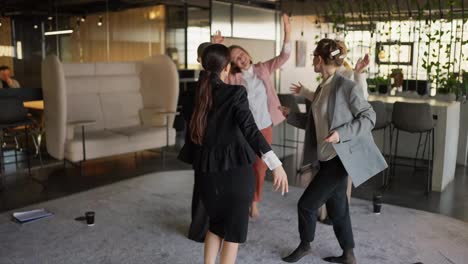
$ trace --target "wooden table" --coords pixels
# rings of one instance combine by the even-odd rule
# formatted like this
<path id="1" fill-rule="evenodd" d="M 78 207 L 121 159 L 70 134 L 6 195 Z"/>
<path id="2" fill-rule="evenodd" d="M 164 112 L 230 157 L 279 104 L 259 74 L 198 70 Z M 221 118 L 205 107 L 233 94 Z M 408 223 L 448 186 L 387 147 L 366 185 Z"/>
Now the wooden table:
<path id="1" fill-rule="evenodd" d="M 44 102 L 43 100 L 39 100 L 37 101 L 27 101 L 23 103 L 24 107 L 29 109 L 38 110 L 44 110 Z"/>

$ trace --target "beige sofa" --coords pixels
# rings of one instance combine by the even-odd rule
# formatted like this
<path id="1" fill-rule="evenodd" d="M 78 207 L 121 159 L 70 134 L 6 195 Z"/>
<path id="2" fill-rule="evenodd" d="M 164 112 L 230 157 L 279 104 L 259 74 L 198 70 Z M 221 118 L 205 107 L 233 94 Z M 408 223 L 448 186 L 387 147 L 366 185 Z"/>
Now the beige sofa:
<path id="1" fill-rule="evenodd" d="M 61 63 L 56 56 L 51 55 L 45 58 L 42 64 L 42 83 L 45 108 L 44 113 L 46 142 L 47 150 L 52 157 L 61 160 L 65 159 L 74 162 L 145 150 L 158 148 L 175 143 L 175 131 L 172 127 L 177 106 L 178 90 L 178 74 L 174 64 L 166 55 L 158 55 L 139 62 L 109 63 Z M 83 130 L 85 137 L 83 142 L 82 137 Z"/>

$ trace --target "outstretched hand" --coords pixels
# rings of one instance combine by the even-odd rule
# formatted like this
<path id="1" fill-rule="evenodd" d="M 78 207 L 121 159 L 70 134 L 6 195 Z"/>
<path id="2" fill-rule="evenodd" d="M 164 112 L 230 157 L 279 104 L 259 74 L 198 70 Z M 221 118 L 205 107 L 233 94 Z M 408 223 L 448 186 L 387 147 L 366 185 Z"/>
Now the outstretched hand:
<path id="1" fill-rule="evenodd" d="M 292 83 L 290 89 L 291 93 L 296 95 L 300 94 L 300 93 L 304 86 L 303 87 L 302 83 L 298 82 L 298 84 L 296 84 Z"/>
<path id="2" fill-rule="evenodd" d="M 286 193 L 288 193 L 288 182 L 287 175 L 282 166 L 279 166 L 272 171 L 274 191 L 279 191 L 277 190 L 281 189 L 281 194 L 283 195 Z"/>
<path id="3" fill-rule="evenodd" d="M 217 30 L 213 36 L 212 39 L 212 43 L 216 44 L 220 44 L 224 41 L 224 37 L 222 35 L 220 30 Z"/>
<path id="4" fill-rule="evenodd" d="M 358 73 L 362 73 L 367 66 L 368 66 L 370 61 L 369 56 L 368 54 L 365 54 L 364 58 L 359 58 L 355 66 L 355 72 Z"/>

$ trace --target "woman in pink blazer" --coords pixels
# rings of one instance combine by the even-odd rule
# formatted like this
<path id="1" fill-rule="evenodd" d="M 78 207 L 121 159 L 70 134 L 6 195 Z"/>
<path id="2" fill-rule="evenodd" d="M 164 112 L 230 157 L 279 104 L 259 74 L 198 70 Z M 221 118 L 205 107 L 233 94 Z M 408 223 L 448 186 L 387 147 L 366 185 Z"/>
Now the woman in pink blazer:
<path id="1" fill-rule="evenodd" d="M 265 62 L 260 62 L 253 65 L 252 58 L 248 52 L 242 47 L 235 45 L 229 47 L 231 56 L 231 71 L 226 81 L 228 84 L 243 85 L 247 90 L 249 106 L 258 127 L 270 145 L 272 142 L 272 126 L 277 125 L 283 121 L 284 117 L 279 109 L 280 102 L 273 84 L 271 81 L 271 75 L 287 61 L 291 52 L 291 46 L 290 39 L 291 27 L 288 15 L 284 14 L 282 17 L 284 28 L 284 38 L 283 49 L 279 55 Z M 257 217 L 259 214 L 257 204 L 261 199 L 264 180 L 267 168 L 261 159 L 258 158 L 254 164 L 256 183 L 254 198 L 252 204 L 250 213 L 251 217 Z"/>

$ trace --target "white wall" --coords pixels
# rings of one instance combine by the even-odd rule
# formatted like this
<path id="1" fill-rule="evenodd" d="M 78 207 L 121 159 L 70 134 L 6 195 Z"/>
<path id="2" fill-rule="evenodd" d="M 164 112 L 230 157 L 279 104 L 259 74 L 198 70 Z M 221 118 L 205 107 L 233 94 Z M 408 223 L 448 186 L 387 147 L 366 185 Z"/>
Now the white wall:
<path id="1" fill-rule="evenodd" d="M 299 82 L 313 90 L 315 90 L 319 83 L 317 80 L 318 74 L 313 71 L 312 62 L 310 56 L 315 48 L 316 42 L 321 38 L 325 36 L 325 32 L 329 31 L 327 25 L 322 24 L 320 29 L 315 22 L 317 17 L 311 16 L 304 17 L 294 16 L 291 21 L 292 31 L 291 37 L 292 45 L 292 50 L 291 57 L 282 68 L 280 78 L 280 86 L 279 93 L 289 93 L 290 84 Z M 307 41 L 306 66 L 304 67 L 296 67 L 296 40 Z M 301 36 L 301 31 L 303 31 L 303 36 Z"/>
<path id="2" fill-rule="evenodd" d="M 271 40 L 258 40 L 254 39 L 232 38 L 225 38 L 223 44 L 229 47 L 231 45 L 238 45 L 246 49 L 253 59 L 253 64 L 261 61 L 265 61 L 274 57 L 275 55 L 275 41 Z"/>

